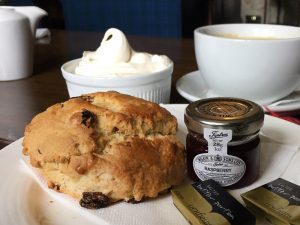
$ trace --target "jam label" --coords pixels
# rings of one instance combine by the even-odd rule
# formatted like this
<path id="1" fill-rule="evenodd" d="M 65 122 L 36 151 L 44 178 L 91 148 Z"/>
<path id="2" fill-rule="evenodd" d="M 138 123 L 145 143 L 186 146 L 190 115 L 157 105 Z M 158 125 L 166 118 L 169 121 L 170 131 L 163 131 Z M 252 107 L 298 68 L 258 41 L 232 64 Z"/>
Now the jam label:
<path id="1" fill-rule="evenodd" d="M 193 164 L 194 170 L 196 174 L 201 180 L 205 180 L 212 179 L 219 183 L 222 186 L 229 186 L 235 183 L 240 180 L 243 176 L 246 170 L 246 166 L 245 162 L 241 159 L 237 157 L 227 154 L 227 146 L 228 142 L 232 139 L 232 130 L 219 130 L 215 129 L 205 128 L 204 131 L 204 137 L 208 143 L 208 153 L 199 154 L 194 157 Z"/>

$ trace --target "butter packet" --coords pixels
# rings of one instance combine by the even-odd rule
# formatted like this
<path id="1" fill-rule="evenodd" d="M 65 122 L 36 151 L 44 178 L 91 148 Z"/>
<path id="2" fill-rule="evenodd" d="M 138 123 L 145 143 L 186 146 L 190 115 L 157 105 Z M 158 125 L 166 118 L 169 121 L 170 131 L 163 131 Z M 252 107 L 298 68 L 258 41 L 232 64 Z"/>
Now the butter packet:
<path id="1" fill-rule="evenodd" d="M 183 185 L 173 188 L 171 192 L 174 204 L 183 215 L 190 224 L 195 225 L 251 225 L 255 224 L 255 217 L 244 207 L 236 200 L 224 189 L 216 182 L 212 180 L 208 180 L 204 181 L 200 181 L 193 184 Z"/>
<path id="2" fill-rule="evenodd" d="M 242 198 L 249 209 L 256 214 L 265 218 L 271 223 L 275 225 L 300 225 L 300 186 L 297 185 L 280 178 L 262 186 L 247 192 L 241 195 Z"/>

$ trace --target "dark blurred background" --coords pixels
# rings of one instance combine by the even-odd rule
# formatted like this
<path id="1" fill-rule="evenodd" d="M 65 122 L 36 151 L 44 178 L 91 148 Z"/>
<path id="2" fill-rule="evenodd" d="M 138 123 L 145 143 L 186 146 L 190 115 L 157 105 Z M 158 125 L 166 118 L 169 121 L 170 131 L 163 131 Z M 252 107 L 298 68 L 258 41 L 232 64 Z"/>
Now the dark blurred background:
<path id="1" fill-rule="evenodd" d="M 300 22 L 300 0 L 87 0 L 83 1 L 67 0 L 0 0 L 0 4 L 5 5 L 23 6 L 26 5 L 35 5 L 40 7 L 47 11 L 49 15 L 43 19 L 41 26 L 50 28 L 87 31 L 97 31 L 102 32 L 111 27 L 115 27 L 123 30 L 126 34 L 168 37 L 192 37 L 195 28 L 209 24 L 230 23 L 260 23 L 281 24 L 299 26 Z"/>

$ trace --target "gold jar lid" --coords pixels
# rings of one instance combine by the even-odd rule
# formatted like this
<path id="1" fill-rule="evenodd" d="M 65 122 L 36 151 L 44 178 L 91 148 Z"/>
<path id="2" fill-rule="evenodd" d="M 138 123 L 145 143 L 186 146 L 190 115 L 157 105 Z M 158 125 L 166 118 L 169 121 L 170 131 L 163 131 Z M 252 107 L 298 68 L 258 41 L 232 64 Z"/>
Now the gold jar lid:
<path id="1" fill-rule="evenodd" d="M 210 98 L 199 100 L 189 104 L 186 109 L 184 117 L 185 123 L 188 129 L 194 132 L 203 133 L 203 128 L 221 129 L 225 129 L 232 130 L 234 136 L 241 136 L 246 135 L 253 134 L 259 131 L 263 124 L 264 116 L 264 111 L 261 106 L 251 101 L 235 98 L 225 98 L 222 97 L 218 98 Z"/>

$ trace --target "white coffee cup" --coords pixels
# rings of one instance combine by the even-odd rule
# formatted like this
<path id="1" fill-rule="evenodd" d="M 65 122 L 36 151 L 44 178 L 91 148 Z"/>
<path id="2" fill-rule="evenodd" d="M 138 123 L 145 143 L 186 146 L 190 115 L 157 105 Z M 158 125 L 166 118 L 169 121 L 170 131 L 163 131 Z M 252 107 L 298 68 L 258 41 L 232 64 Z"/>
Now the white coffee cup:
<path id="1" fill-rule="evenodd" d="M 218 96 L 237 97 L 251 100 L 261 104 L 267 104 L 286 96 L 295 90 L 299 83 L 300 79 L 300 27 L 285 26 L 279 25 L 253 24 L 223 24 L 219 25 L 213 25 L 197 28 L 194 32 L 195 53 L 198 67 L 209 88 Z"/>

